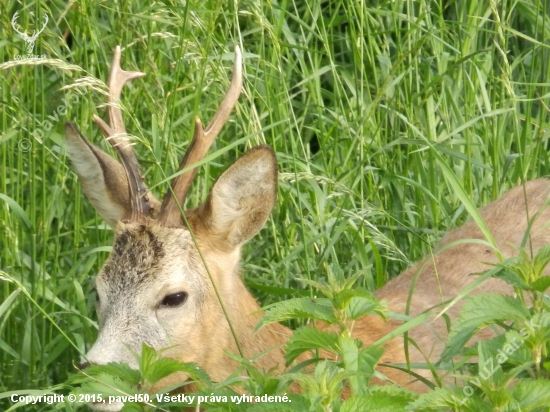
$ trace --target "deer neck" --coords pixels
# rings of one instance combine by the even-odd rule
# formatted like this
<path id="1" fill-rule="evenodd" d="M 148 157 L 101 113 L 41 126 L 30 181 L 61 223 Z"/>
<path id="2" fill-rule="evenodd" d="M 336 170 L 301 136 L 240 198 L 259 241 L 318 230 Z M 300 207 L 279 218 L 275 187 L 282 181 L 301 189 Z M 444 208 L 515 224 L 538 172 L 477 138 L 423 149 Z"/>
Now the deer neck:
<path id="1" fill-rule="evenodd" d="M 241 365 L 228 357 L 225 352 L 243 356 L 247 361 L 251 361 L 260 371 L 273 370 L 281 374 L 285 369 L 284 346 L 291 334 L 289 329 L 278 323 L 267 325 L 256 332 L 255 328 L 263 314 L 256 300 L 246 288 L 238 273 L 240 254 L 236 251 L 232 253 L 224 253 L 210 259 L 208 263 L 215 278 L 227 315 L 227 319 L 220 305 L 218 313 L 218 320 L 209 332 L 210 336 L 203 336 L 204 341 L 213 341 L 215 336 L 216 345 L 208 349 L 202 366 L 214 381 L 223 381 Z M 216 297 L 211 295 L 212 305 L 219 305 Z M 229 326 L 230 321 L 234 334 Z"/>
<path id="2" fill-rule="evenodd" d="M 242 352 L 246 359 L 253 360 L 254 365 L 260 370 L 267 371 L 273 369 L 278 373 L 282 373 L 285 368 L 285 361 L 284 356 L 286 343 L 291 334 L 289 329 L 278 323 L 269 324 L 256 331 L 256 327 L 263 314 L 257 302 L 239 279 L 239 291 L 236 295 L 238 299 L 233 307 L 234 311 L 230 317 L 235 320 L 237 327 L 237 335 Z"/>

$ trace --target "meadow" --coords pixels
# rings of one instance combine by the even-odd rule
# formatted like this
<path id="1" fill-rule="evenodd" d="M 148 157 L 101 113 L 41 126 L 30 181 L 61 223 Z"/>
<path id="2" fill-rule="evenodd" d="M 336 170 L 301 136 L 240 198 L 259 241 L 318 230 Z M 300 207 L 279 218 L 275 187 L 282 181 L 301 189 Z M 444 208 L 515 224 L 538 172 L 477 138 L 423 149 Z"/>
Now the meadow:
<path id="1" fill-rule="evenodd" d="M 196 178 L 186 206 L 201 204 L 214 181 L 230 163 L 251 147 L 266 143 L 276 150 L 279 169 L 278 201 L 267 225 L 243 250 L 242 277 L 263 306 L 291 298 L 319 296 L 313 282 L 343 283 L 356 278 L 355 286 L 373 291 L 430 252 L 445 233 L 468 219 L 471 210 L 495 200 L 509 188 L 549 174 L 550 13 L 544 0 L 438 1 L 285 0 L 116 2 L 54 0 L 50 2 L 0 0 L 0 410 L 14 407 L 7 394 L 28 390 L 69 391 L 63 384 L 77 372 L 75 367 L 97 337 L 92 280 L 111 250 L 113 233 L 84 197 L 65 152 L 64 122 L 72 121 L 97 145 L 113 153 L 92 121 L 93 113 L 103 115 L 108 65 L 115 45 L 123 46 L 123 67 L 148 73 L 123 90 L 125 125 L 135 139 L 135 149 L 150 189 L 160 198 L 192 137 L 194 117 L 211 118 L 230 80 L 234 45 L 240 45 L 244 58 L 244 88 L 240 100 Z M 337 387 L 303 395 L 310 410 L 337 411 L 362 410 L 358 404 L 340 402 Z M 469 410 L 467 405 L 419 402 L 416 394 L 387 390 L 402 403 L 370 410 L 396 410 L 417 400 L 414 410 Z M 471 410 L 515 410 L 512 406 L 490 396 L 490 390 L 477 392 L 480 400 Z M 25 58 L 29 46 L 13 28 L 28 32 L 41 27 L 46 14 L 49 20 L 35 41 L 32 58 Z M 548 411 L 544 383 L 532 403 L 521 410 Z M 548 382 L 550 360 L 544 348 L 538 377 Z M 52 410 L 52 405 L 40 404 L 22 410 Z M 444 389 L 433 389 L 429 394 L 434 400 Z M 288 324 L 295 328 L 303 322 L 292 319 Z M 57 405 L 58 410 L 72 410 L 70 405 Z"/>

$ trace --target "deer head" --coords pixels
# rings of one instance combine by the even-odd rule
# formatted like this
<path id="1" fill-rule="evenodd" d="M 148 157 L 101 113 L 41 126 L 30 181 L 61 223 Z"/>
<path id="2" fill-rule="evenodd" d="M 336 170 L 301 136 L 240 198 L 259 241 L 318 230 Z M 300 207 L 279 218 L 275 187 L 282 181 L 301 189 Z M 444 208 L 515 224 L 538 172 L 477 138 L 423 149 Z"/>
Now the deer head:
<path id="1" fill-rule="evenodd" d="M 97 364 L 122 361 L 137 369 L 137 363 L 131 351 L 139 353 L 143 341 L 156 349 L 170 348 L 163 354 L 184 361 L 196 362 L 210 373 L 214 379 L 223 379 L 229 373 L 224 365 L 224 350 L 235 351 L 235 343 L 218 297 L 217 290 L 230 318 L 237 326 L 244 321 L 236 314 L 243 309 L 252 312 L 257 308 L 253 303 L 237 275 L 240 247 L 261 229 L 273 208 L 276 197 L 277 177 L 276 159 L 272 148 L 261 146 L 250 150 L 225 171 L 214 184 L 206 201 L 197 208 L 184 212 L 184 220 L 180 211 L 198 168 L 181 173 L 173 181 L 161 204 L 147 189 L 123 124 L 119 99 L 124 82 L 143 76 L 141 72 L 127 72 L 120 69 L 120 47 L 116 47 L 108 83 L 108 125 L 96 115 L 94 120 L 120 157 L 120 163 L 89 142 L 71 122 L 66 124 L 68 154 L 73 163 L 87 197 L 102 216 L 116 230 L 113 251 L 95 279 L 99 333 L 97 340 L 86 356 L 86 362 Z M 232 79 L 227 93 L 211 122 L 203 129 L 200 119 L 196 118 L 194 137 L 179 167 L 180 171 L 197 162 L 203 157 L 227 120 L 238 99 L 242 86 L 242 55 L 237 46 Z"/>
<path id="2" fill-rule="evenodd" d="M 13 28 L 18 34 L 22 36 L 23 40 L 27 43 L 27 54 L 32 54 L 34 47 L 35 42 L 40 34 L 45 28 L 49 20 L 47 14 L 44 15 L 44 22 L 42 28 L 34 30 L 32 35 L 30 36 L 25 32 L 20 31 L 18 28 L 19 25 L 16 23 L 19 16 L 19 10 L 13 16 L 11 22 Z"/>

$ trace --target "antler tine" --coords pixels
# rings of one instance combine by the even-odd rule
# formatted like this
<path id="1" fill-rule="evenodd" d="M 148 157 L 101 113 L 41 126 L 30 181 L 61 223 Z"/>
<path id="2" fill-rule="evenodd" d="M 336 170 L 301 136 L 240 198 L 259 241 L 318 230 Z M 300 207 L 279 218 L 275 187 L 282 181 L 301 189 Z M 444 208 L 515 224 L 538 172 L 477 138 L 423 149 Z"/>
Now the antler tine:
<path id="1" fill-rule="evenodd" d="M 16 27 L 20 25 L 17 22 L 17 20 L 19 16 L 19 11 L 16 11 L 12 18 L 11 23 L 14 30 L 24 38 L 28 37 L 28 35 L 27 34 L 20 31 L 20 30 Z"/>
<path id="2" fill-rule="evenodd" d="M 46 26 L 49 20 L 48 15 L 46 14 L 44 14 L 45 19 L 44 19 L 45 21 L 41 30 L 42 31 Z"/>
<path id="3" fill-rule="evenodd" d="M 235 60 L 231 83 L 227 92 L 223 100 L 211 121 L 204 130 L 199 116 L 195 120 L 195 127 L 193 139 L 179 167 L 178 172 L 197 162 L 203 158 L 218 135 L 223 126 L 227 121 L 231 112 L 235 106 L 241 92 L 242 86 L 242 55 L 239 47 L 235 46 Z M 181 225 L 180 211 L 178 205 L 183 205 L 193 180 L 197 173 L 199 167 L 196 167 L 178 176 L 173 180 L 170 191 L 165 194 L 158 219 L 161 224 L 169 227 Z"/>
<path id="4" fill-rule="evenodd" d="M 122 70 L 120 66 L 121 50 L 120 46 L 116 46 L 112 60 L 108 83 L 109 94 L 107 111 L 110 125 L 108 125 L 96 114 L 93 118 L 106 138 L 118 153 L 127 175 L 130 193 L 131 209 L 132 213 L 130 219 L 133 221 L 140 221 L 144 216 L 148 215 L 151 209 L 147 196 L 147 189 L 140 171 L 140 167 L 129 140 L 122 118 L 122 111 L 120 107 L 120 97 L 122 89 L 126 82 L 146 75 L 145 73 Z"/>

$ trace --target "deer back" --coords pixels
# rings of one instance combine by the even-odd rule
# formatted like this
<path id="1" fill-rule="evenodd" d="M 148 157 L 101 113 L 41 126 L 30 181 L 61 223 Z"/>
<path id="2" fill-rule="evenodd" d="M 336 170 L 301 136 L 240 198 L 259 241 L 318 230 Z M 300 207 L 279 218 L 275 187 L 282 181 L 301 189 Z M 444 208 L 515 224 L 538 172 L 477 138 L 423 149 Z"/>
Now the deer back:
<path id="1" fill-rule="evenodd" d="M 474 220 L 470 220 L 446 235 L 435 249 L 433 255 L 423 259 L 389 282 L 374 294 L 377 298 L 386 300 L 390 311 L 403 314 L 407 313 L 413 317 L 430 310 L 435 314 L 442 310 L 444 302 L 448 302 L 457 296 L 482 273 L 490 269 L 500 261 L 495 250 L 485 243 L 486 238 Z M 503 258 L 517 256 L 522 245 L 534 255 L 541 247 L 550 243 L 550 209 L 548 205 L 550 193 L 550 182 L 546 179 L 538 179 L 512 189 L 482 209 L 480 214 L 492 235 Z M 417 345 L 408 344 L 409 363 L 436 363 L 441 355 L 448 333 L 448 326 L 443 316 L 409 330 L 408 338 Z M 385 322 L 378 317 L 366 316 L 358 321 L 354 328 L 354 336 L 367 344 L 373 344 L 402 323 L 394 320 Z M 388 342 L 381 361 L 391 363 L 407 363 L 404 337 L 400 336 Z M 500 279 L 488 278 L 470 293 L 491 292 L 513 295 L 513 288 Z M 383 370 L 392 380 L 418 391 L 424 391 L 428 388 L 406 373 L 388 367 Z M 459 313 L 464 300 L 460 300 L 446 312 L 452 323 Z M 476 335 L 473 341 L 494 336 L 491 331 L 485 330 Z M 419 369 L 414 371 L 429 379 L 433 377 L 428 369 Z M 408 309 L 409 294 L 411 297 Z"/>

